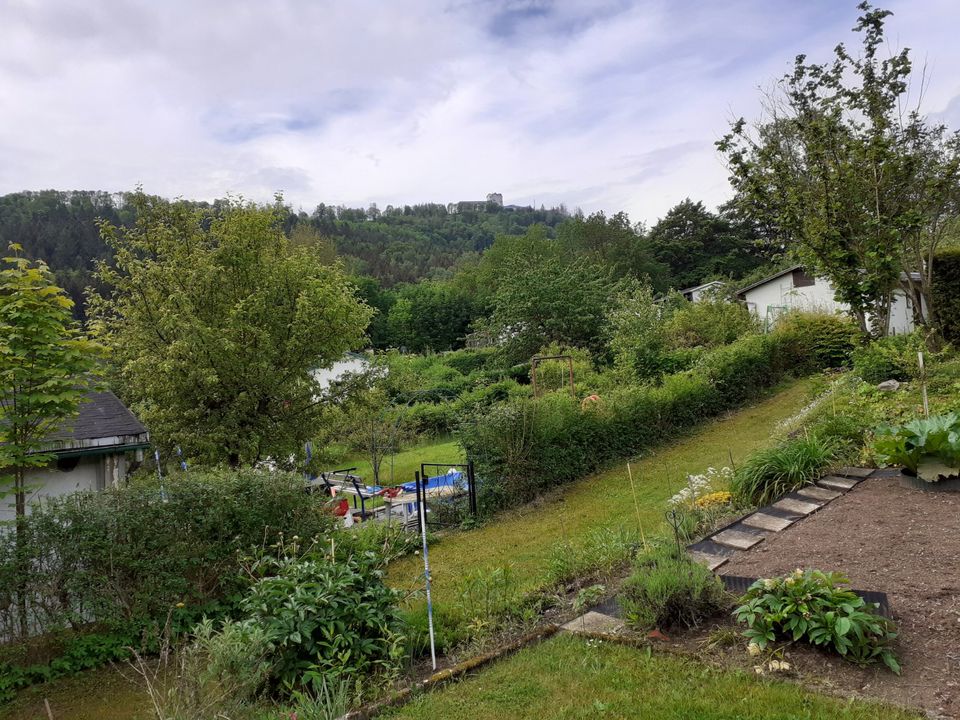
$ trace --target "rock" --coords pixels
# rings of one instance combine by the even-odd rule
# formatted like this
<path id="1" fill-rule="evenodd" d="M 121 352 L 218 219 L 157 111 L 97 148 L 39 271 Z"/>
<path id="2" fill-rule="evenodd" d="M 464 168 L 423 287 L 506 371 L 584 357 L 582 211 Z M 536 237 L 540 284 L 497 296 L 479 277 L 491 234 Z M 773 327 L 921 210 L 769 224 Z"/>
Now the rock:
<path id="1" fill-rule="evenodd" d="M 877 389 L 886 392 L 890 392 L 897 391 L 900 386 L 900 382 L 894 379 L 890 379 L 882 382 L 877 385 Z"/>

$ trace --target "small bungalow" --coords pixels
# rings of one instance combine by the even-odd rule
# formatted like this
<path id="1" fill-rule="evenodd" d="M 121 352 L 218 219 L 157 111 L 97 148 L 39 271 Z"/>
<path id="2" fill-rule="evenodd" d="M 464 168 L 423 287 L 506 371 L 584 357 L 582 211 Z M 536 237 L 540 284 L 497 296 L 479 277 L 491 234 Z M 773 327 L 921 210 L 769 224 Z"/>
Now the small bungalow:
<path id="1" fill-rule="evenodd" d="M 149 432 L 125 405 L 111 392 L 89 392 L 76 416 L 70 419 L 48 437 L 45 450 L 55 455 L 53 460 L 47 467 L 30 470 L 27 477 L 28 493 L 27 504 L 35 503 L 43 498 L 63 495 L 82 490 L 98 491 L 123 482 L 131 468 L 143 460 L 143 452 L 149 445 Z M 13 497 L 9 495 L 0 502 L 0 521 L 13 520 L 15 516 Z"/>
<path id="2" fill-rule="evenodd" d="M 767 328 L 772 327 L 778 317 L 785 312 L 792 309 L 829 312 L 848 312 L 849 306 L 835 299 L 835 291 L 829 280 L 808 274 L 801 265 L 794 265 L 739 290 L 736 294 Z M 910 333 L 914 328 L 913 308 L 915 303 L 920 303 L 925 314 L 922 298 L 913 298 L 906 283 L 907 277 L 903 274 L 903 286 L 895 291 L 891 311 L 889 331 L 893 334 Z M 919 279 L 919 273 L 913 279 Z"/>
<path id="3" fill-rule="evenodd" d="M 723 281 L 715 280 L 697 286 L 680 290 L 680 294 L 686 299 L 691 302 L 696 302 L 722 290 L 724 286 Z"/>

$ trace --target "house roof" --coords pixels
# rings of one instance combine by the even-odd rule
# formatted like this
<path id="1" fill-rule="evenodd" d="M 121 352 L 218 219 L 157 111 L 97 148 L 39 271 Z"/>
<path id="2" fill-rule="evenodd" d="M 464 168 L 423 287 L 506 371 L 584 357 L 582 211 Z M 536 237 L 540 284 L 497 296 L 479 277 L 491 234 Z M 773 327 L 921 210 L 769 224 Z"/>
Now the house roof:
<path id="1" fill-rule="evenodd" d="M 737 291 L 735 295 L 741 295 L 748 291 L 765 284 L 782 276 L 795 271 L 795 270 L 802 269 L 803 265 L 796 264 L 753 283 Z"/>
<path id="2" fill-rule="evenodd" d="M 719 280 L 714 280 L 692 287 L 683 289 L 679 291 L 682 294 L 691 293 L 701 289 L 717 285 L 723 285 L 724 283 Z"/>
<path id="3" fill-rule="evenodd" d="M 46 438 L 52 452 L 67 451 L 85 448 L 129 446 L 147 444 L 149 437 L 147 429 L 119 399 L 111 391 L 88 392 L 85 399 L 80 405 L 78 415 L 67 420 L 56 430 Z"/>

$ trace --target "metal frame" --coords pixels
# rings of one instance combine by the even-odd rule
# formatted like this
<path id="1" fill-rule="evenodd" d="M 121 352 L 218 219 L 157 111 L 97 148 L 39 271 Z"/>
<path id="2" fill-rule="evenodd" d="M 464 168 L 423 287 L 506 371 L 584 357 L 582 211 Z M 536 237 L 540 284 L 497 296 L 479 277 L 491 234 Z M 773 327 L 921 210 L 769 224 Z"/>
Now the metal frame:
<path id="1" fill-rule="evenodd" d="M 469 461 L 465 464 L 461 463 L 421 463 L 421 470 L 415 473 L 417 511 L 422 524 L 427 525 L 431 524 L 426 517 L 426 489 L 424 485 L 430 477 L 439 477 L 427 475 L 427 468 L 457 468 L 465 471 L 466 478 L 469 512 L 472 517 L 476 518 L 478 514 L 475 471 L 473 461 Z M 446 523 L 432 523 L 437 526 L 446 526 Z"/>
<path id="2" fill-rule="evenodd" d="M 537 369 L 540 362 L 551 360 L 566 360 L 568 365 L 569 385 L 570 392 L 572 397 L 576 398 L 574 379 L 573 357 L 569 355 L 556 355 L 552 356 L 533 356 L 531 359 L 531 378 L 535 397 L 540 397 L 540 389 L 538 383 Z"/>

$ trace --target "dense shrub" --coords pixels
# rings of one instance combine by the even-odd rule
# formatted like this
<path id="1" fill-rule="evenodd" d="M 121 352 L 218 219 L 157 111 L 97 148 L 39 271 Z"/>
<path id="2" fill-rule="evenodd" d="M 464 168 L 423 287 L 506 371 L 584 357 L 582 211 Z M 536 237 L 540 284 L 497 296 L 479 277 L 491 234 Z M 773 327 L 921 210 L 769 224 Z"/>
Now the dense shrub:
<path id="1" fill-rule="evenodd" d="M 960 289 L 960 248 L 952 248 L 940 252 L 935 256 L 932 289 L 934 309 L 942 335 L 949 341 L 956 344 L 960 343 Z"/>
<path id="2" fill-rule="evenodd" d="M 853 351 L 852 356 L 854 370 L 864 381 L 875 384 L 890 379 L 905 381 L 917 376 L 919 372 L 918 351 L 927 350 L 922 333 L 916 332 L 908 335 L 892 336 L 874 341 Z"/>
<path id="3" fill-rule="evenodd" d="M 752 454 L 735 472 L 730 489 L 741 502 L 758 505 L 764 505 L 812 481 L 837 458 L 838 445 L 832 438 L 815 435 L 807 435 L 784 441 L 774 447 L 762 449 Z"/>
<path id="4" fill-rule="evenodd" d="M 784 341 L 784 346 L 791 354 L 787 361 L 792 367 L 809 371 L 824 368 L 849 367 L 854 349 L 860 345 L 861 333 L 852 319 L 845 315 L 800 311 L 791 311 L 777 322 L 776 332 Z"/>
<path id="5" fill-rule="evenodd" d="M 675 348 L 704 347 L 713 348 L 728 344 L 747 334 L 758 332 L 759 324 L 755 316 L 744 306 L 719 296 L 686 303 L 674 312 L 666 324 L 666 332 L 670 344 Z"/>
<path id="6" fill-rule="evenodd" d="M 890 645 L 897 636 L 892 622 L 876 614 L 876 605 L 869 605 L 853 591 L 843 587 L 849 580 L 837 573 L 825 573 L 815 570 L 798 570 L 783 578 L 757 580 L 740 600 L 742 604 L 734 613 L 738 621 L 749 626 L 744 634 L 760 651 L 778 638 L 794 642 L 804 640 L 814 645 L 832 650 L 854 663 L 863 665 L 881 661 L 899 675 L 900 669 Z"/>
<path id="7" fill-rule="evenodd" d="M 300 475 L 247 471 L 194 471 L 169 478 L 161 485 L 156 481 L 95 493 L 80 493 L 53 499 L 34 509 L 24 520 L 18 555 L 14 533 L 0 533 L 0 633 L 9 638 L 19 634 L 18 609 L 22 599 L 26 603 L 31 634 L 81 633 L 60 647 L 55 661 L 20 654 L 25 645 L 6 647 L 7 678 L 17 675 L 16 685 L 92 666 L 122 655 L 126 645 L 152 647 L 169 616 L 175 631 L 191 627 L 203 614 L 214 616 L 229 612 L 244 584 L 238 570 L 238 552 L 263 543 L 280 531 L 307 537 L 329 532 L 333 518 L 323 509 L 323 499 L 305 493 Z M 31 568 L 26 576 L 18 571 L 25 564 Z M 33 664 L 24 676 L 23 663 Z"/>
<path id="8" fill-rule="evenodd" d="M 661 549 L 638 559 L 634 572 L 624 584 L 621 601 L 628 623 L 638 630 L 665 629 L 678 626 L 695 627 L 701 622 L 730 607 L 730 603 L 719 578 L 705 567 L 684 555 L 678 556 L 674 550 Z"/>

